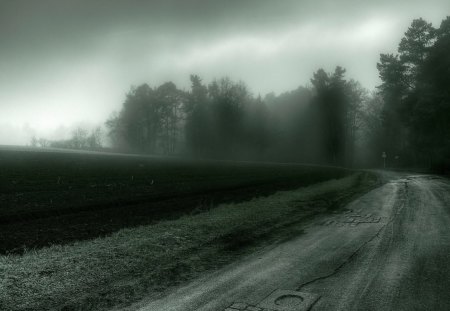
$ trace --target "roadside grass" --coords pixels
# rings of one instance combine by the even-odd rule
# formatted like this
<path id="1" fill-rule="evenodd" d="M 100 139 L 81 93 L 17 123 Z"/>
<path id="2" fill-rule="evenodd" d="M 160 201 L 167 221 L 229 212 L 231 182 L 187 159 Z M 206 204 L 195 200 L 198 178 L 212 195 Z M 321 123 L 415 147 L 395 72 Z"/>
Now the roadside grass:
<path id="1" fill-rule="evenodd" d="M 62 246 L 57 245 L 37 250 L 31 250 L 22 255 L 5 255 L 0 257 L 0 310 L 102 310 L 127 306 L 145 297 L 162 295 L 165 291 L 204 273 L 221 267 L 268 244 L 294 237 L 302 233 L 302 222 L 318 214 L 338 209 L 354 197 L 378 185 L 378 179 L 372 173 L 356 173 L 343 178 L 328 181 L 291 191 L 281 191 L 267 197 L 256 198 L 250 201 L 236 204 L 223 204 L 208 211 L 150 225 L 121 230 L 109 236 Z"/>

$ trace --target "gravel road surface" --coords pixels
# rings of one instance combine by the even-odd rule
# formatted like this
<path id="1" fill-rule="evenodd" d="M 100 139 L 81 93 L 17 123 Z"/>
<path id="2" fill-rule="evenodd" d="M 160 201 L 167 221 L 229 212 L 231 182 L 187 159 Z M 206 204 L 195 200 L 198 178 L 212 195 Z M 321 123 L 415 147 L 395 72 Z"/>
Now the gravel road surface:
<path id="1" fill-rule="evenodd" d="M 305 227 L 305 233 L 290 241 L 251 255 L 244 260 L 179 288 L 161 299 L 144 301 L 135 306 L 139 311 L 197 311 L 274 310 L 278 311 L 335 310 L 450 310 L 450 182 L 444 178 L 428 175 L 414 175 L 391 173 L 386 175 L 390 181 L 349 204 L 344 211 L 315 219 Z"/>

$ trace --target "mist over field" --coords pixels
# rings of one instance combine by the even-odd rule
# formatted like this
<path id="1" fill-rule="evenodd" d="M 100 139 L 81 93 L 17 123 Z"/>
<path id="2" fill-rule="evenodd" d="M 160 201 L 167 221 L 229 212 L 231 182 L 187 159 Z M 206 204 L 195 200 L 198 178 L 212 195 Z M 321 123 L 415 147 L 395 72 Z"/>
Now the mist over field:
<path id="1" fill-rule="evenodd" d="M 376 68 L 381 55 L 400 52 L 403 63 L 408 62 L 408 66 L 418 66 L 405 58 L 408 51 L 396 51 L 413 19 L 422 18 L 438 29 L 449 8 L 447 1 L 382 1 L 364 4 L 358 1 L 285 1 L 275 3 L 271 1 L 154 1 L 125 3 L 118 1 L 46 1 L 35 3 L 27 1 L 1 1 L 1 48 L 0 65 L 4 74 L 0 78 L 0 144 L 17 145 L 36 145 L 38 139 L 45 147 L 52 142 L 71 140 L 79 128 L 89 133 L 102 129 L 102 146 L 149 153 L 186 155 L 199 154 L 192 140 L 223 140 L 225 153 L 212 146 L 205 146 L 199 155 L 207 157 L 254 159 L 256 153 L 260 159 L 324 163 L 332 160 L 323 155 L 327 138 L 316 138 L 326 132 L 320 122 L 330 124 L 330 120 L 313 120 L 307 114 L 318 107 L 317 84 L 312 81 L 322 68 L 331 80 L 337 66 L 344 70 L 335 77 L 348 84 L 347 89 L 352 89 L 345 100 L 341 118 L 354 118 L 352 126 L 340 120 L 341 129 L 331 130 L 340 136 L 349 136 L 331 144 L 345 144 L 338 153 L 354 153 L 350 162 L 359 161 L 359 165 L 372 165 L 391 147 L 372 142 L 378 138 L 368 135 L 381 117 L 383 103 L 377 104 L 379 96 L 386 103 L 388 94 L 380 95 L 387 78 Z M 136 137 L 119 138 L 107 122 L 133 108 L 124 106 L 145 83 L 154 92 L 175 92 L 172 105 L 177 115 L 170 120 L 176 127 L 175 142 L 168 143 L 161 129 L 152 134 L 150 129 L 142 129 L 146 146 L 136 146 Z M 204 118 L 216 127 L 209 138 L 193 137 L 194 127 L 201 127 L 195 106 L 199 105 L 191 75 L 197 76 L 199 87 L 208 88 L 204 101 L 211 110 L 227 92 L 239 87 L 236 102 L 224 104 L 242 106 L 235 121 L 216 111 Z M 389 149 L 390 159 L 409 157 L 411 152 Z M 162 115 L 157 115 L 157 121 L 128 120 L 135 125 L 124 125 L 129 133 L 140 122 L 161 123 Z M 248 137 L 230 147 L 222 135 Z M 402 128 L 409 126 L 410 116 L 398 121 Z M 430 37 L 428 42 L 419 43 L 428 48 L 437 37 Z M 217 94 L 211 93 L 214 83 L 217 87 Z M 412 109 L 406 108 L 405 114 L 412 114 Z M 250 150 L 236 151 L 243 146 Z M 91 147 L 101 142 L 90 142 Z M 310 124 L 300 119 L 309 119 Z M 176 144 L 170 147 L 161 145 Z"/>

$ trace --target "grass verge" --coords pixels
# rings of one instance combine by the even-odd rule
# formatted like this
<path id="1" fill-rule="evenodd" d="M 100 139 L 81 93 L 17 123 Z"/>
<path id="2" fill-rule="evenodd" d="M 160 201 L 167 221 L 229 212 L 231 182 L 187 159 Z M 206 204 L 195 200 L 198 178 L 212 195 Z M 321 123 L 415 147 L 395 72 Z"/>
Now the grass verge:
<path id="1" fill-rule="evenodd" d="M 205 272 L 216 269 L 268 244 L 301 234 L 301 223 L 317 214 L 340 208 L 354 197 L 377 185 L 379 180 L 371 173 L 357 173 L 341 179 L 332 180 L 293 191 L 283 191 L 270 196 L 236 204 L 225 204 L 206 212 L 156 224 L 129 229 L 124 229 L 107 237 L 61 246 L 55 246 L 27 252 L 23 255 L 6 255 L 0 257 L 0 310 L 105 310 L 114 307 L 124 307 L 146 296 L 162 294 L 168 289 L 194 278 Z"/>

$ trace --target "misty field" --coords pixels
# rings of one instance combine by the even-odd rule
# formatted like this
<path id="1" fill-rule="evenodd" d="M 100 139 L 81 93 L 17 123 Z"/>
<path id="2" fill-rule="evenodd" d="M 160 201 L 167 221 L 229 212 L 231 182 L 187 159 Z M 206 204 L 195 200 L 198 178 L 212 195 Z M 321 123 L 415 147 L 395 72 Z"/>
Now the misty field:
<path id="1" fill-rule="evenodd" d="M 20 151 L 0 151 L 0 248 L 0 253 L 22 253 L 28 249 L 35 249 L 55 244 L 66 244 L 70 242 L 105 236 L 121 229 L 156 223 L 163 220 L 175 219 L 188 214 L 196 214 L 210 209 L 220 203 L 245 201 L 255 197 L 269 195 L 277 191 L 292 189 L 349 175 L 352 171 L 338 168 L 285 164 L 178 160 L 174 158 L 161 158 L 138 156 L 123 156 Z"/>

